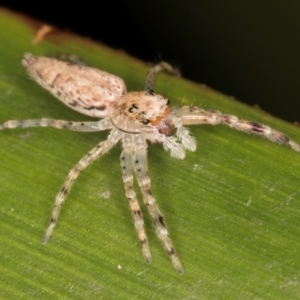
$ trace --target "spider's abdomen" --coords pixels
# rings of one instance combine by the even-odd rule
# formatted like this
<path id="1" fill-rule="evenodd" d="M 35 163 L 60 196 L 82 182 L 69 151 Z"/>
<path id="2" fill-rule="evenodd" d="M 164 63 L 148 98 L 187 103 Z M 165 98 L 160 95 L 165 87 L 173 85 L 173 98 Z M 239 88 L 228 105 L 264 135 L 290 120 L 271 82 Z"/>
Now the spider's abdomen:
<path id="1" fill-rule="evenodd" d="M 128 132 L 136 133 L 145 132 L 158 132 L 167 136 L 173 135 L 173 124 L 170 118 L 169 100 L 160 95 L 154 94 L 150 94 L 146 92 L 130 92 L 121 97 L 118 102 L 115 103 L 111 109 L 110 114 L 112 123 L 119 129 Z"/>
<path id="2" fill-rule="evenodd" d="M 83 114 L 99 118 L 103 118 L 108 116 L 111 107 L 122 95 L 126 93 L 126 87 L 124 81 L 120 78 L 114 75 L 101 70 L 81 65 L 77 65 L 51 58 L 43 57 L 36 57 L 28 53 L 26 53 L 22 63 L 32 77 L 43 87 L 52 93 L 56 97 L 69 107 Z"/>

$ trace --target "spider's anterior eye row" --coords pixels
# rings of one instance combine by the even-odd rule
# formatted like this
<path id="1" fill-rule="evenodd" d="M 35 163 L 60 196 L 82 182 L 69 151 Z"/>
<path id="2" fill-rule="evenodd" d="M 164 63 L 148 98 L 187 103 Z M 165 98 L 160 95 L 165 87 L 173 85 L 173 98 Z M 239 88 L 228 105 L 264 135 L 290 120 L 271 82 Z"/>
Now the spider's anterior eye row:
<path id="1" fill-rule="evenodd" d="M 145 125 L 149 124 L 150 120 L 149 120 L 146 119 L 141 122 Z"/>

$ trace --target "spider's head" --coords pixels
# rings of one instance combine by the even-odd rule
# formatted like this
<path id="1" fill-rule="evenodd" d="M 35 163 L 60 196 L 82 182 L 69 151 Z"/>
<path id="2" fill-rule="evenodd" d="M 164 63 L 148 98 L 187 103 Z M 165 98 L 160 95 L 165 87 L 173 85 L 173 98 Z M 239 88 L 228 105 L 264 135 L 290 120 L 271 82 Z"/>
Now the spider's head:
<path id="1" fill-rule="evenodd" d="M 145 133 L 158 132 L 166 136 L 173 136 L 174 128 L 173 122 L 171 121 L 170 114 L 169 100 L 158 94 L 142 92 L 130 92 L 121 97 L 113 106 L 110 113 L 110 117 L 113 124 L 119 129 L 127 132 L 138 133 Z"/>

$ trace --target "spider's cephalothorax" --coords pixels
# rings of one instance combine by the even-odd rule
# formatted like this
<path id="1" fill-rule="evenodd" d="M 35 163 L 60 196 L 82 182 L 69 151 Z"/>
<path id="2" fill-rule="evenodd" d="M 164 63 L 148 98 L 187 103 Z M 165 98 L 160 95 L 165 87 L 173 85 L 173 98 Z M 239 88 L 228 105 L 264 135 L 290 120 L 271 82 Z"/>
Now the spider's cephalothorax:
<path id="1" fill-rule="evenodd" d="M 97 145 L 79 161 L 69 173 L 62 188 L 56 197 L 50 224 L 46 231 L 43 241 L 45 244 L 50 237 L 56 224 L 60 209 L 73 183 L 81 171 L 108 151 L 121 140 L 123 148 L 121 155 L 121 168 L 126 197 L 129 203 L 137 233 L 142 246 L 143 255 L 149 264 L 151 260 L 151 255 L 146 234 L 142 215 L 133 186 L 133 176 L 135 175 L 142 194 L 143 200 L 147 207 L 153 221 L 158 236 L 171 259 L 175 268 L 180 273 L 184 272 L 169 237 L 167 228 L 162 214 L 150 189 L 150 179 L 148 175 L 147 156 L 147 140 L 160 143 L 174 157 L 183 159 L 185 155 L 185 150 L 196 151 L 196 143 L 187 130 L 183 125 L 196 125 L 207 124 L 214 125 L 223 124 L 237 130 L 262 136 L 277 144 L 288 144 L 295 152 L 300 152 L 300 145 L 289 139 L 286 135 L 267 126 L 253 122 L 239 119 L 235 116 L 224 114 L 218 111 L 207 111 L 197 107 L 169 107 L 169 100 L 164 97 L 153 92 L 155 73 L 164 70 L 177 74 L 176 70 L 166 62 L 161 62 L 150 69 L 146 79 L 145 91 L 139 92 L 126 92 L 126 87 L 122 79 L 110 73 L 82 65 L 72 64 L 51 58 L 37 57 L 26 53 L 22 63 L 31 75 L 38 83 L 71 108 L 85 114 L 103 120 L 92 122 L 76 122 L 50 119 L 26 120 L 10 120 L 0 125 L 0 130 L 7 128 L 42 127 L 51 127 L 76 131 L 92 132 L 106 130 L 110 130 L 108 138 Z"/>
<path id="2" fill-rule="evenodd" d="M 174 125 L 170 117 L 170 113 L 169 100 L 160 95 L 144 92 L 131 92 L 122 96 L 111 108 L 110 115 L 112 123 L 118 128 L 123 131 L 133 133 L 152 133 L 157 132 L 167 136 L 173 135 Z"/>

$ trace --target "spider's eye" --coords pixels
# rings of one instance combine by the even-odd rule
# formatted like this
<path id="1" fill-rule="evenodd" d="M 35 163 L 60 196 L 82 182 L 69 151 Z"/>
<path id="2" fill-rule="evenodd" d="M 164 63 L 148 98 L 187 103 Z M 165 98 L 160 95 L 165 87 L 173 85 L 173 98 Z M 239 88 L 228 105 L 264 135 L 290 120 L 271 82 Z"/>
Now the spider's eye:
<path id="1" fill-rule="evenodd" d="M 167 105 L 171 104 L 170 103 L 170 99 L 166 99 L 167 101 Z"/>
<path id="2" fill-rule="evenodd" d="M 129 109 L 128 111 L 131 113 L 132 113 L 138 109 L 138 106 L 136 104 L 132 104 L 132 105 Z"/>
<path id="3" fill-rule="evenodd" d="M 145 125 L 149 124 L 150 120 L 144 120 L 141 122 Z"/>

